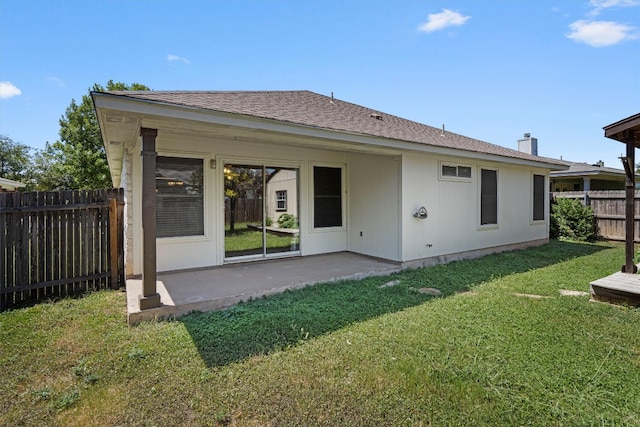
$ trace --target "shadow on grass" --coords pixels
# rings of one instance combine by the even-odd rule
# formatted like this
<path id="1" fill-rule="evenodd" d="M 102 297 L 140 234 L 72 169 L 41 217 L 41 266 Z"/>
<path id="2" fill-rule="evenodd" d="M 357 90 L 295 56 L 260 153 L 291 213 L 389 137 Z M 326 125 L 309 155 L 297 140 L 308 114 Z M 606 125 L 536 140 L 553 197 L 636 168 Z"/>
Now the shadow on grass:
<path id="1" fill-rule="evenodd" d="M 335 331 L 349 324 L 362 321 L 417 305 L 436 297 L 420 293 L 418 289 L 427 287 L 439 289 L 444 297 L 467 290 L 475 285 L 500 277 L 544 267 L 578 257 L 593 254 L 608 247 L 553 241 L 541 247 L 520 251 L 507 252 L 428 268 L 404 271 L 389 276 L 320 284 L 264 298 L 241 303 L 223 310 L 206 313 L 192 313 L 179 319 L 186 327 L 208 367 L 221 366 L 259 354 L 265 354 L 295 345 L 305 340 Z M 395 286 L 380 287 L 391 281 L 399 281 Z"/>

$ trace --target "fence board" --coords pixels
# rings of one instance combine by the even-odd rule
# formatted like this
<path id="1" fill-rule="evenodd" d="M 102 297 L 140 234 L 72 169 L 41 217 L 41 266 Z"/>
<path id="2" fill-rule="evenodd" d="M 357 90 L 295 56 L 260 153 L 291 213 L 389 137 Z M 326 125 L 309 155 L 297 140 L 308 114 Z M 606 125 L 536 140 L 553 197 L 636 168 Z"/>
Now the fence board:
<path id="1" fill-rule="evenodd" d="M 57 298 L 97 289 L 112 287 L 117 288 L 124 285 L 124 265 L 123 242 L 123 219 L 124 191 L 116 189 L 111 190 L 0 193 L 0 310 L 45 299 Z"/>

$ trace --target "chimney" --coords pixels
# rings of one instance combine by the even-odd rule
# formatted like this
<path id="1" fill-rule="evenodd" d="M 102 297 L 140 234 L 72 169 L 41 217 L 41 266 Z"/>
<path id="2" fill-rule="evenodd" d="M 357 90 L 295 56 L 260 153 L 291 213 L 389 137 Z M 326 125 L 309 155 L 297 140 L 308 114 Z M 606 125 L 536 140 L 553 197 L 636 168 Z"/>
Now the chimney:
<path id="1" fill-rule="evenodd" d="M 525 133 L 523 139 L 518 139 L 518 151 L 522 152 L 536 156 L 538 155 L 538 151 L 537 138 L 532 138 L 530 133 Z"/>

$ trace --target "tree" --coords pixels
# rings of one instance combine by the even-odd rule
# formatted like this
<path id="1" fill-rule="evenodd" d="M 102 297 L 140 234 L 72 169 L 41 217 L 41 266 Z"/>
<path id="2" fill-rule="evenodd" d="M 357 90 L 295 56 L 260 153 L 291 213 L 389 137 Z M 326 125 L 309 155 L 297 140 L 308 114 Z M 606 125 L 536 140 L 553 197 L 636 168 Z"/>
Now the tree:
<path id="1" fill-rule="evenodd" d="M 237 200 L 249 197 L 262 197 L 262 170 L 260 169 L 242 166 L 225 165 L 224 172 L 224 183 L 225 197 L 229 199 L 229 215 L 230 227 L 229 231 L 232 235 L 235 231 L 236 213 Z"/>
<path id="2" fill-rule="evenodd" d="M 29 184 L 31 180 L 31 148 L 23 144 L 15 142 L 9 137 L 0 134 L 0 177 Z"/>
<path id="3" fill-rule="evenodd" d="M 97 119 L 90 94 L 86 93 L 79 104 L 73 98 L 60 122 L 59 140 L 51 144 L 47 143 L 45 149 L 36 154 L 35 165 L 38 172 L 38 189 L 43 190 L 68 189 L 87 189 L 110 188 L 112 184 L 105 151 Z M 150 90 L 145 86 L 136 82 L 130 85 L 110 80 L 106 87 L 106 91 L 127 90 Z M 105 91 L 102 86 L 95 84 L 89 91 Z"/>

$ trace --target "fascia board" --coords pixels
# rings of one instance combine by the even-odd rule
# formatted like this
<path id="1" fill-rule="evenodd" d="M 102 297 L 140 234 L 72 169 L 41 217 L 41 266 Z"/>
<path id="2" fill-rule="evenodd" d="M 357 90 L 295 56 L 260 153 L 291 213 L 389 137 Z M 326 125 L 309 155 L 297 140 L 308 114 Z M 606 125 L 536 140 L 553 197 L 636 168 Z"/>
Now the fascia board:
<path id="1" fill-rule="evenodd" d="M 560 165 L 552 162 L 528 160 L 477 152 L 406 141 L 378 137 L 320 128 L 292 123 L 216 111 L 204 111 L 198 108 L 165 104 L 160 102 L 134 99 L 111 94 L 95 93 L 94 101 L 97 107 L 142 115 L 156 116 L 195 121 L 225 126 L 290 134 L 298 136 L 334 140 L 346 143 L 381 147 L 399 150 L 466 158 L 555 170 L 567 169 L 565 165 Z"/>

